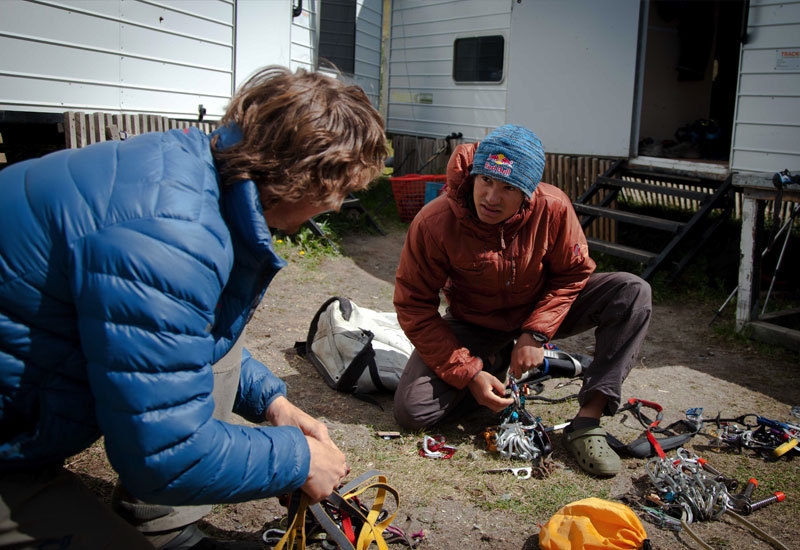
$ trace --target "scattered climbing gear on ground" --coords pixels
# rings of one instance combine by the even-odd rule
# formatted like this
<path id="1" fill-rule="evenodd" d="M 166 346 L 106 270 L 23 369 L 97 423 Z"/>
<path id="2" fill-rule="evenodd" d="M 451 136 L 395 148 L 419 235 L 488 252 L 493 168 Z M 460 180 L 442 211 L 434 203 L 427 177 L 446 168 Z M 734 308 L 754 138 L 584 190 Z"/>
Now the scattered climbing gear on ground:
<path id="1" fill-rule="evenodd" d="M 763 417 L 753 413 L 749 413 L 733 418 L 722 418 L 719 413 L 715 419 L 716 429 L 712 433 L 719 441 L 741 452 L 745 448 L 753 450 L 767 460 L 779 460 L 783 455 L 800 453 L 800 426 Z"/>
<path id="2" fill-rule="evenodd" d="M 445 444 L 446 439 L 443 435 L 428 436 L 424 436 L 419 450 L 419 454 L 426 458 L 447 459 L 451 458 L 456 451 L 455 447 Z"/>
<path id="3" fill-rule="evenodd" d="M 608 443 L 605 430 L 598 426 L 580 429 L 564 433 L 566 448 L 584 471 L 591 474 L 601 476 L 612 476 L 617 474 L 621 468 L 620 458 Z"/>
<path id="4" fill-rule="evenodd" d="M 783 500 L 786 496 L 779 492 L 758 502 L 751 502 L 750 498 L 757 485 L 757 481 L 751 478 L 739 494 L 732 493 L 739 484 L 726 476 L 703 459 L 683 448 L 678 448 L 674 457 L 652 457 L 645 466 L 652 485 L 656 491 L 643 495 L 624 497 L 625 502 L 641 513 L 644 519 L 660 528 L 679 533 L 683 532 L 697 543 L 698 548 L 711 549 L 691 527 L 692 522 L 729 518 L 737 521 L 775 548 L 785 550 L 786 546 L 742 517 L 761 507 Z"/>
<path id="5" fill-rule="evenodd" d="M 568 550 L 574 548 L 638 549 L 650 549 L 650 544 L 645 528 L 634 511 L 623 503 L 591 497 L 565 505 L 543 525 L 539 533 L 539 547 L 544 550 Z"/>
<path id="6" fill-rule="evenodd" d="M 488 427 L 483 433 L 489 450 L 499 452 L 503 457 L 529 461 L 537 468 L 546 471 L 546 461 L 552 453 L 552 446 L 547 432 L 540 419 L 532 416 L 525 408 L 526 399 L 515 379 L 509 375 L 509 386 L 514 402 L 500 413 L 500 425 Z"/>
<path id="7" fill-rule="evenodd" d="M 394 312 L 379 312 L 358 306 L 349 299 L 341 297 L 331 297 L 322 304 L 311 322 L 306 341 L 295 343 L 295 349 L 313 364 L 329 386 L 338 391 L 356 394 L 366 394 L 383 391 L 392 392 L 396 390 L 401 374 L 414 347 L 405 335 Z"/>
<path id="8" fill-rule="evenodd" d="M 725 483 L 716 480 L 717 476 L 706 469 L 702 464 L 698 463 L 698 457 L 683 448 L 678 448 L 675 458 L 655 457 L 646 462 L 645 468 L 652 484 L 658 492 L 659 501 L 663 503 L 662 509 L 668 514 L 688 523 L 718 519 L 726 510 L 730 501 L 728 490 Z"/>
<path id="9" fill-rule="evenodd" d="M 665 427 L 658 426 L 663 418 L 663 408 L 657 403 L 636 398 L 632 398 L 617 411 L 619 412 L 631 411 L 646 430 L 645 435 L 628 444 L 622 442 L 611 434 L 606 435 L 610 446 L 619 453 L 640 458 L 649 458 L 657 455 L 663 459 L 665 451 L 675 449 L 684 445 L 695 435 L 699 432 L 703 425 L 702 408 L 693 408 L 686 411 L 685 417 Z M 641 411 L 643 407 L 650 408 L 656 411 L 656 417 L 653 421 Z"/>
<path id="10" fill-rule="evenodd" d="M 533 472 L 533 467 L 504 467 L 502 468 L 497 468 L 484 470 L 483 473 L 511 473 L 516 477 L 520 479 L 531 479 Z"/>
<path id="11" fill-rule="evenodd" d="M 310 505 L 306 494 L 300 490 L 279 499 L 287 509 L 287 526 L 277 543 L 275 539 L 282 533 L 280 529 L 270 528 L 263 533 L 263 540 L 269 544 L 274 543 L 275 550 L 304 550 L 309 542 L 322 542 L 326 548 L 338 548 L 342 550 L 367 550 L 374 544 L 380 550 L 388 550 L 388 543 L 401 542 L 414 549 L 423 539 L 423 532 L 409 533 L 392 525 L 399 508 L 399 494 L 387 481 L 385 476 L 374 470 L 370 470 L 341 487 L 320 503 Z M 373 499 L 371 504 L 366 503 L 368 498 Z M 406 529 L 410 523 L 409 518 L 406 523 Z"/>
<path id="12" fill-rule="evenodd" d="M 781 493 L 754 503 L 750 503 L 750 497 L 757 486 L 757 481 L 751 477 L 741 493 L 734 495 L 730 494 L 718 471 L 685 449 L 678 448 L 675 458 L 659 457 L 652 458 L 646 465 L 648 476 L 659 494 L 648 496 L 647 500 L 657 507 L 657 511 L 680 521 L 682 528 L 704 548 L 709 548 L 689 526 L 693 522 L 719 519 L 724 516 L 734 519 L 776 548 L 785 550 L 786 546 L 743 518 L 740 513 L 750 514 L 753 510 L 781 500 L 786 496 Z"/>

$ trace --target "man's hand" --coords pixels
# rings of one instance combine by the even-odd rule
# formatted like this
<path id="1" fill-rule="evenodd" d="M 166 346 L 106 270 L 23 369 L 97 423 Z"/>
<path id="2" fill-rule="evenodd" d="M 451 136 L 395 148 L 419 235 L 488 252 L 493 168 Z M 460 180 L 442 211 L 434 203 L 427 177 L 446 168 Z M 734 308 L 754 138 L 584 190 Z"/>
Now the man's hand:
<path id="1" fill-rule="evenodd" d="M 312 417 L 297 407 L 284 397 L 279 395 L 271 404 L 267 411 L 266 418 L 270 423 L 276 426 L 295 426 L 301 429 L 305 435 L 317 439 L 319 442 L 335 446 L 329 436 L 327 427 L 321 422 Z"/>
<path id="2" fill-rule="evenodd" d="M 512 351 L 510 366 L 510 373 L 515 378 L 519 378 L 526 372 L 543 364 L 544 360 L 544 350 L 541 343 L 537 341 L 528 333 L 523 333 L 519 338 Z"/>
<path id="3" fill-rule="evenodd" d="M 505 384 L 491 374 L 485 371 L 479 371 L 469 383 L 468 387 L 478 404 L 486 407 L 495 412 L 499 412 L 514 403 L 514 399 L 510 397 L 504 397 L 505 389 Z"/>
<path id="4" fill-rule="evenodd" d="M 319 502 L 325 498 L 337 489 L 350 470 L 346 463 L 346 457 L 331 440 L 326 426 L 291 403 L 284 396 L 279 396 L 271 403 L 266 415 L 268 421 L 275 426 L 295 426 L 301 429 L 306 436 L 310 454 L 310 461 L 308 477 L 301 488 L 309 497 L 313 503 Z"/>
<path id="5" fill-rule="evenodd" d="M 344 454 L 332 443 L 328 444 L 319 442 L 316 438 L 307 436 L 310 453 L 310 461 L 308 477 L 301 488 L 308 496 L 312 503 L 320 502 L 336 490 L 349 471 Z"/>

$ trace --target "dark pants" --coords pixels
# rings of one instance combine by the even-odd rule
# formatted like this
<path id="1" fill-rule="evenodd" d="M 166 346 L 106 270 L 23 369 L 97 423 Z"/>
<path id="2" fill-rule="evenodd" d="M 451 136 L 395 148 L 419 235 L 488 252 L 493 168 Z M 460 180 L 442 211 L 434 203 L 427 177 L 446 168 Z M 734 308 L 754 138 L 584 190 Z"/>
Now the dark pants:
<path id="1" fill-rule="evenodd" d="M 584 373 L 584 380 L 578 399 L 581 406 L 594 391 L 600 392 L 609 399 L 604 414 L 613 415 L 620 405 L 622 384 L 632 368 L 648 329 L 652 306 L 650 285 L 639 277 L 628 273 L 594 273 L 574 302 L 554 338 L 565 338 L 596 327 L 595 335 L 596 341 L 594 359 Z M 405 428 L 415 430 L 431 426 L 439 422 L 459 406 L 477 405 L 468 389 L 459 390 L 440 379 L 423 361 L 419 354 L 414 350 L 405 368 L 394 396 L 394 414 L 398 423 Z M 506 332 L 489 330 L 483 327 L 454 319 L 447 314 L 446 319 L 457 338 L 473 354 L 484 361 L 484 369 L 501 379 L 505 377 L 511 350 L 521 331 Z"/>
<path id="2" fill-rule="evenodd" d="M 69 548 L 73 550 L 137 550 L 152 549 L 172 538 L 184 528 L 211 512 L 211 505 L 186 506 L 163 506 L 149 504 L 131 497 L 118 482 L 112 500 L 113 509 L 102 503 L 83 483 L 80 477 L 60 467 L 24 474 L 0 474 L 0 547 L 27 548 Z M 237 392 L 244 336 L 241 336 L 228 353 L 213 366 L 214 382 L 215 418 L 236 423 L 238 417 L 231 412 Z"/>

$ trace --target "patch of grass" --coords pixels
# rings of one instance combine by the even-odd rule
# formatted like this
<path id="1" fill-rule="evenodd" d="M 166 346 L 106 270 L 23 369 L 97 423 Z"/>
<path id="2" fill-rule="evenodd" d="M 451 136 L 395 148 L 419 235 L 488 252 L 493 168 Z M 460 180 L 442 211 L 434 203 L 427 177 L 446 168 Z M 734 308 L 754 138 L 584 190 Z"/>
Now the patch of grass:
<path id="1" fill-rule="evenodd" d="M 339 212 L 327 212 L 314 217 L 314 223 L 322 230 L 322 237 L 313 231 L 309 224 L 305 224 L 297 234 L 290 236 L 279 232 L 275 236 L 276 249 L 282 254 L 287 254 L 291 257 L 318 258 L 325 255 L 339 255 L 342 237 L 347 234 L 379 234 L 378 230 L 369 218 L 370 215 L 383 231 L 404 230 L 408 225 L 400 220 L 391 187 L 390 176 L 382 176 L 374 181 L 368 189 L 354 194 L 369 215 L 360 212 L 354 208 L 344 208 Z"/>
<path id="2" fill-rule="evenodd" d="M 322 230 L 326 237 L 321 237 L 312 231 L 311 227 L 303 226 L 295 235 L 287 235 L 280 232 L 276 233 L 273 238 L 273 243 L 277 252 L 288 261 L 301 261 L 312 267 L 316 267 L 323 256 L 330 255 L 339 255 L 338 237 L 329 227 L 325 221 L 321 221 L 317 224 Z"/>

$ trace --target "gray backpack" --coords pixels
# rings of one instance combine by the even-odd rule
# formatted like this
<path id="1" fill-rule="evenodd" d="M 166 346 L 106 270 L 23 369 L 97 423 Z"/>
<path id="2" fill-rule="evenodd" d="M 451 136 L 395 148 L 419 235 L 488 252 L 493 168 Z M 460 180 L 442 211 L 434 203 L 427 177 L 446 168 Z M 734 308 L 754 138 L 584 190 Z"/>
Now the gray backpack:
<path id="1" fill-rule="evenodd" d="M 299 353 L 307 358 L 316 368 L 330 387 L 338 391 L 354 393 L 394 392 L 407 361 L 414 348 L 401 329 L 395 312 L 379 312 L 358 306 L 349 299 L 341 297 L 331 297 L 319 308 L 310 325 L 306 342 L 295 345 Z"/>

